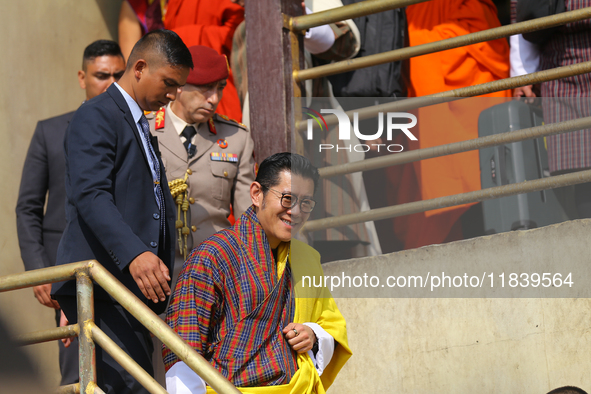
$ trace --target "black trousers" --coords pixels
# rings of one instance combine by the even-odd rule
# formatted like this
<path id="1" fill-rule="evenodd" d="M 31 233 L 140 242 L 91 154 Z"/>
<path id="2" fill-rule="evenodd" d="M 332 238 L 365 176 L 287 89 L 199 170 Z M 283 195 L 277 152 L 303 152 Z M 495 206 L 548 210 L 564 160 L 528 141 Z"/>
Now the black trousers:
<path id="1" fill-rule="evenodd" d="M 135 318 L 120 305 L 101 300 L 95 300 L 95 324 L 144 369 L 153 376 L 152 358 L 153 346 L 149 331 L 142 326 Z M 149 392 L 108 354 L 96 345 L 96 361 L 97 385 L 107 394 L 148 394 Z M 77 321 L 77 310 L 75 297 L 63 296 L 55 296 L 71 325 Z"/>
<path id="2" fill-rule="evenodd" d="M 78 343 L 77 337 L 74 337 L 70 346 L 67 349 L 62 342 L 58 340 L 59 352 L 59 364 L 61 376 L 60 386 L 77 383 L 79 380 Z M 59 327 L 61 312 L 58 308 L 56 311 L 56 326 Z"/>

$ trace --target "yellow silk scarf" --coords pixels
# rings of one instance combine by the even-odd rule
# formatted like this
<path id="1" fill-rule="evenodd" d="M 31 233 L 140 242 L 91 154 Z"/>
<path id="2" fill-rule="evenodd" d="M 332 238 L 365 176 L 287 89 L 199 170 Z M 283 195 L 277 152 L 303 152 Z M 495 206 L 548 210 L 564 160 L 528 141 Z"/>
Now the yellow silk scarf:
<path id="1" fill-rule="evenodd" d="M 294 322 L 299 323 L 312 322 L 318 324 L 335 339 L 338 344 L 331 360 L 321 376 L 319 376 L 311 359 L 307 353 L 299 353 L 297 359 L 298 369 L 288 385 L 253 387 L 238 387 L 240 392 L 254 394 L 258 393 L 273 394 L 323 394 L 333 382 L 340 370 L 352 354 L 348 345 L 345 320 L 339 311 L 328 289 L 324 288 L 304 287 L 303 276 L 323 277 L 323 273 L 318 252 L 306 244 L 296 240 L 291 240 L 291 249 L 288 243 L 281 244 L 278 251 L 278 277 L 280 277 L 288 259 L 291 266 L 296 298 Z M 208 387 L 207 394 L 214 394 L 214 390 Z"/>

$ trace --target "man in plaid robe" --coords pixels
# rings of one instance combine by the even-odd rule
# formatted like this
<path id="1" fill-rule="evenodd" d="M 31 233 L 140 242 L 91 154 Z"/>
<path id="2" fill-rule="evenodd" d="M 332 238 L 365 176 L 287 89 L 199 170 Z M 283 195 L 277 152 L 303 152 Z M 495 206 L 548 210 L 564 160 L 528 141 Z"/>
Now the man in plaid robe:
<path id="1" fill-rule="evenodd" d="M 521 35 L 511 36 L 511 77 L 591 61 L 591 20 L 584 20 L 557 27 L 546 41 L 538 45 L 528 41 Z M 591 116 L 591 107 L 589 100 L 591 93 L 591 75 L 586 73 L 542 83 L 540 92 L 544 113 L 544 121 L 548 124 Z M 591 129 L 585 129 L 546 137 L 549 169 L 552 176 L 584 170 L 591 168 Z M 591 218 L 591 183 L 574 185 L 574 199 L 579 218 Z M 591 0 L 563 0 L 565 11 L 573 11 L 591 6 Z M 535 97 L 536 94 L 530 85 L 515 89 L 514 97 Z M 511 0 L 512 23 L 516 21 L 517 0 Z"/>
<path id="2" fill-rule="evenodd" d="M 216 234 L 205 241 L 189 256 L 181 273 L 165 320 L 173 329 L 244 393 L 324 393 L 351 354 L 347 341 L 345 322 L 328 290 L 303 281 L 303 277 L 323 277 L 319 254 L 309 246 L 291 238 L 306 221 L 315 204 L 312 199 L 318 178 L 318 172 L 305 157 L 289 153 L 280 153 L 265 159 L 261 164 L 256 181 L 252 183 L 250 193 L 253 204 L 236 222 L 234 226 Z M 164 346 L 163 353 L 166 369 L 167 390 L 174 394 L 214 393 L 212 389 L 169 349 Z"/>

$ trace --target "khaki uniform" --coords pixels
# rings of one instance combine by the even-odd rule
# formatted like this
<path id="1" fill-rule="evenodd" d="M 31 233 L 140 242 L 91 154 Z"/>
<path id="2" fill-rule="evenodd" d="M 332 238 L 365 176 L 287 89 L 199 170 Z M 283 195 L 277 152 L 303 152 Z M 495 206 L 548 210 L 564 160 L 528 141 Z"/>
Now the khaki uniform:
<path id="1" fill-rule="evenodd" d="M 169 115 L 170 105 L 147 116 L 152 135 L 157 137 L 162 159 L 168 180 L 183 179 L 187 173 L 188 196 L 190 209 L 187 213 L 187 225 L 191 230 L 187 242 L 187 253 L 216 232 L 229 226 L 230 205 L 232 205 L 235 217 L 239 217 L 252 203 L 250 197 L 250 186 L 255 178 L 255 161 L 253 155 L 254 144 L 248 129 L 239 123 L 215 114 L 212 121 L 200 124 L 192 142 L 196 147 L 196 154 L 189 160 L 188 155 L 179 135 L 181 130 L 177 131 Z M 179 251 L 177 238 L 177 263 L 183 252 Z M 175 264 L 175 271 L 180 271 L 182 264 Z"/>

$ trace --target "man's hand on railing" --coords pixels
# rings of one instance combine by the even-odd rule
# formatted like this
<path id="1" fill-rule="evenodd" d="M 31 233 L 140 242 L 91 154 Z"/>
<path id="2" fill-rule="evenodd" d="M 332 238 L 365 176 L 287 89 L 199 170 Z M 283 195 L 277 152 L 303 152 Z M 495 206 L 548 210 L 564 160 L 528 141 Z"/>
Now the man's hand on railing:
<path id="1" fill-rule="evenodd" d="M 60 322 L 59 326 L 62 327 L 68 326 L 69 324 L 69 322 L 65 315 L 63 311 L 61 311 Z M 70 346 L 72 342 L 72 338 L 62 338 L 61 340 L 64 345 L 66 348 Z"/>
<path id="2" fill-rule="evenodd" d="M 44 285 L 34 286 L 33 288 L 34 294 L 37 299 L 41 304 L 54 309 L 59 309 L 60 307 L 58 302 L 52 299 L 50 294 L 51 292 L 51 284 L 42 284 Z"/>
<path id="3" fill-rule="evenodd" d="M 167 295 L 170 295 L 170 288 L 167 281 L 170 281 L 169 271 L 166 266 L 157 256 L 150 252 L 144 252 L 136 257 L 129 265 L 129 270 L 131 275 L 146 298 L 151 299 L 155 304 L 159 301 L 165 301 Z"/>

